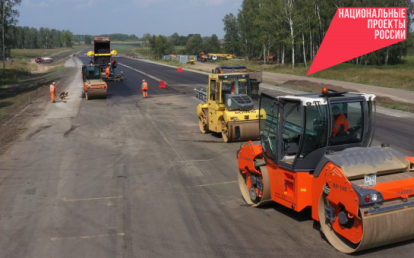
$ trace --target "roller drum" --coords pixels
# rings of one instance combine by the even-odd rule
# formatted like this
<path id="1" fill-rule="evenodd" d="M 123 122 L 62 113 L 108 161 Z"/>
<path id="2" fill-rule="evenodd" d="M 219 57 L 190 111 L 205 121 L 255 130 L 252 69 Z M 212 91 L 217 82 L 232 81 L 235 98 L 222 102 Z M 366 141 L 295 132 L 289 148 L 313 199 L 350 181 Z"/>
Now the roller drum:
<path id="1" fill-rule="evenodd" d="M 414 219 L 414 207 L 407 207 L 377 214 L 364 215 L 364 212 L 369 209 L 360 209 L 359 212 L 361 217 L 363 232 L 361 241 L 355 245 L 335 232 L 332 228 L 329 222 L 325 219 L 324 212 L 324 198 L 321 197 L 319 208 L 319 214 L 322 232 L 333 247 L 344 253 L 352 253 L 364 250 L 409 240 L 414 238 L 414 229 L 413 225 Z M 391 204 L 385 204 L 380 207 L 388 206 Z"/>
<path id="2" fill-rule="evenodd" d="M 226 142 L 243 141 L 254 140 L 259 139 L 259 120 L 255 120 L 251 121 L 229 122 L 227 124 L 227 128 L 226 132 L 223 132 L 223 138 Z"/>
<path id="3" fill-rule="evenodd" d="M 87 96 L 87 99 L 106 99 L 107 97 L 107 89 L 89 89 L 86 93 L 85 91 L 85 96 Z"/>
<path id="4" fill-rule="evenodd" d="M 250 197 L 248 186 L 246 181 L 247 179 L 247 175 L 241 171 L 239 171 L 238 177 L 239 187 L 244 200 L 250 205 L 254 207 L 259 207 L 269 203 L 270 200 L 271 202 L 270 185 L 270 180 L 268 171 L 266 167 L 267 166 L 260 166 L 260 170 L 262 174 L 261 178 L 263 183 L 263 195 L 261 199 L 257 202 L 253 202 Z"/>

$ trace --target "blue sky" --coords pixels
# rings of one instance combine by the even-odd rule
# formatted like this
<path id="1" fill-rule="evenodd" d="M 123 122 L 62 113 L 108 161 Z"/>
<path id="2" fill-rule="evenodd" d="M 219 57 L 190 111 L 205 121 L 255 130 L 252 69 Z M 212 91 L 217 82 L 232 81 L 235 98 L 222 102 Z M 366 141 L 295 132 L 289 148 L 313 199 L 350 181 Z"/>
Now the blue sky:
<path id="1" fill-rule="evenodd" d="M 222 20 L 226 14 L 231 13 L 236 15 L 241 7 L 242 0 L 22 0 L 21 5 L 16 7 L 20 14 L 18 26 L 27 26 L 37 28 L 42 27 L 61 30 L 69 30 L 75 34 L 86 34 L 93 35 L 117 33 L 134 34 L 140 38 L 145 33 L 168 36 L 176 32 L 184 36 L 197 33 L 203 36 L 210 36 L 215 33 L 220 39 L 224 37 L 223 24 Z"/>
<path id="2" fill-rule="evenodd" d="M 220 39 L 224 37 L 223 24 L 222 20 L 227 13 L 237 14 L 243 0 L 22 0 L 21 5 L 16 7 L 20 14 L 18 25 L 38 28 L 42 27 L 61 30 L 69 30 L 75 34 L 86 34 L 93 35 L 117 33 L 134 34 L 140 38 L 145 33 L 168 36 L 176 32 L 180 35 L 185 36 L 198 33 L 202 36 L 210 36 L 215 33 Z"/>

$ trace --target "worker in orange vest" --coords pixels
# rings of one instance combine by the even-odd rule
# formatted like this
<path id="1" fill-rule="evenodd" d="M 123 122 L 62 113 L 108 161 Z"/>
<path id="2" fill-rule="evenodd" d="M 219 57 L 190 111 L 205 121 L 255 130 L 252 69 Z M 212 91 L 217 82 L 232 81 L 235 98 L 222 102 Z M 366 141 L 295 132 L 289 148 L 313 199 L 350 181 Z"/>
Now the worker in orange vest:
<path id="1" fill-rule="evenodd" d="M 231 86 L 231 94 L 236 94 L 236 87 L 234 83 L 234 81 Z"/>
<path id="2" fill-rule="evenodd" d="M 55 103 L 55 93 L 56 89 L 55 84 L 57 83 L 53 82 L 52 83 L 50 86 L 51 102 L 51 103 Z"/>
<path id="3" fill-rule="evenodd" d="M 147 93 L 148 89 L 148 85 L 146 81 L 145 80 L 144 78 L 142 81 L 141 90 L 142 88 L 143 97 L 146 98 L 148 97 L 148 91 Z"/>
<path id="4" fill-rule="evenodd" d="M 110 76 L 110 66 L 108 66 L 105 71 L 106 75 L 106 77 L 104 77 L 108 79 Z"/>
<path id="5" fill-rule="evenodd" d="M 334 106 L 332 109 L 332 111 L 334 118 L 334 123 L 332 129 L 332 136 L 334 137 L 342 135 L 349 129 L 348 121 L 344 114 L 341 112 L 339 107 L 338 106 Z"/>

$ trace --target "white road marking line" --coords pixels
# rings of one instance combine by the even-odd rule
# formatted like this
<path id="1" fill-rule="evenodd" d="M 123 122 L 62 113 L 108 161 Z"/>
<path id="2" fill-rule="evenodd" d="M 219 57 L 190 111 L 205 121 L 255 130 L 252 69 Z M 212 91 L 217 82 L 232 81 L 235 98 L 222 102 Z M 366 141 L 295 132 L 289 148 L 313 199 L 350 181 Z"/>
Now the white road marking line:
<path id="1" fill-rule="evenodd" d="M 118 233 L 116 234 L 109 234 L 91 235 L 87 236 L 69 237 L 65 237 L 61 238 L 55 237 L 50 238 L 51 241 L 71 240 L 78 239 L 86 239 L 97 238 L 104 237 L 119 236 L 123 236 L 126 234 L 124 233 Z"/>
<path id="2" fill-rule="evenodd" d="M 212 186 L 218 185 L 229 184 L 239 182 L 237 181 L 230 181 L 228 182 L 223 182 L 219 183 L 207 184 L 192 186 L 188 187 L 189 188 L 199 187 Z"/>
<path id="3" fill-rule="evenodd" d="M 118 64 L 119 64 L 130 69 L 142 74 L 147 76 L 148 77 L 153 79 L 159 82 L 162 81 L 162 80 L 149 74 L 142 71 L 129 66 L 118 62 Z"/>
<path id="4" fill-rule="evenodd" d="M 101 200 L 116 199 L 124 197 L 122 196 L 117 196 L 113 197 L 105 197 L 93 198 L 77 199 L 68 199 L 65 197 L 61 199 L 62 201 L 67 202 L 85 201 Z"/>

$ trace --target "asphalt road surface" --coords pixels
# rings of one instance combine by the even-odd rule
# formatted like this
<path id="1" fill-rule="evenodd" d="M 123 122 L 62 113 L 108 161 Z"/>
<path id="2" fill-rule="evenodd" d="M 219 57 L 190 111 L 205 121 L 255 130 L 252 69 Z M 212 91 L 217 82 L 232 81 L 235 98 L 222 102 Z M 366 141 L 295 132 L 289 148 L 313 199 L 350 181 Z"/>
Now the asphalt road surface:
<path id="1" fill-rule="evenodd" d="M 66 101 L 48 105 L 43 117 L 36 120 L 25 134 L 0 158 L 0 257 L 196 257 L 346 257 L 330 246 L 319 232 L 319 224 L 312 221 L 309 209 L 299 214 L 276 204 L 263 208 L 253 208 L 246 205 L 238 190 L 236 153 L 241 143 L 223 143 L 221 136 L 199 133 L 196 107 L 200 102 L 193 95 L 194 87 L 205 86 L 207 75 L 185 71 L 179 74 L 174 68 L 118 57 L 118 71 L 122 70 L 127 78 L 122 82 L 110 82 L 107 100 L 86 100 L 81 98 L 81 81 L 78 73 L 68 87 L 70 94 Z M 382 111 L 377 116 L 375 145 L 385 142 L 408 155 L 414 156 L 414 147 L 410 141 L 414 136 L 412 115 Z M 410 241 L 358 253 L 363 257 L 410 257 L 414 249 L 414 242 Z M 149 82 L 149 98 L 143 100 L 140 88 L 142 78 Z M 267 94 L 277 95 L 286 93 L 263 88 Z M 159 80 L 167 81 L 167 89 L 158 88 Z M 79 61 L 68 60 L 69 66 L 80 65 Z M 87 64 L 88 58 L 80 58 Z"/>

